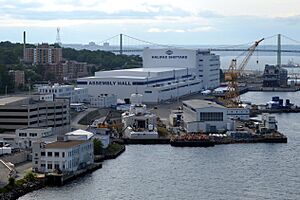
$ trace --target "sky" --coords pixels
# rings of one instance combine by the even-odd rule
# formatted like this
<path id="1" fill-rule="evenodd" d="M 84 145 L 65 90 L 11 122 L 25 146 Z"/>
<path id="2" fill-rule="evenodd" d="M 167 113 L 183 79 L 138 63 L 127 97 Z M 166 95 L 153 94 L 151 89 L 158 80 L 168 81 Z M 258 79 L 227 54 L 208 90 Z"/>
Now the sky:
<path id="1" fill-rule="evenodd" d="M 120 33 L 151 42 L 162 44 L 186 44 L 191 45 L 240 44 L 281 33 L 300 41 L 300 0 L 171 0 L 56 0 L 0 0 L 0 41 L 22 42 L 22 31 L 27 31 L 27 42 L 32 43 L 39 43 L 44 42 L 53 43 L 56 39 L 56 29 L 60 26 L 60 35 L 62 43 L 87 43 L 92 41 L 98 44 L 104 40 Z"/>

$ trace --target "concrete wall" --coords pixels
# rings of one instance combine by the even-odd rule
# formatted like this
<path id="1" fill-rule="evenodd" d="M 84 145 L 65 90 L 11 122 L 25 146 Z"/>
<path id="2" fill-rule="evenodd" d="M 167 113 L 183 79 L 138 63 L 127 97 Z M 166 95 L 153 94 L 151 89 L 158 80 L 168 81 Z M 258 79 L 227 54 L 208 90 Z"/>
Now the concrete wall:
<path id="1" fill-rule="evenodd" d="M 0 159 L 0 188 L 8 184 L 9 175 L 10 171 Z"/>
<path id="2" fill-rule="evenodd" d="M 8 155 L 1 157 L 2 160 L 6 162 L 10 162 L 14 164 L 17 164 L 27 161 L 30 154 L 31 153 L 27 151 L 24 151 L 16 153 L 9 155 Z"/>

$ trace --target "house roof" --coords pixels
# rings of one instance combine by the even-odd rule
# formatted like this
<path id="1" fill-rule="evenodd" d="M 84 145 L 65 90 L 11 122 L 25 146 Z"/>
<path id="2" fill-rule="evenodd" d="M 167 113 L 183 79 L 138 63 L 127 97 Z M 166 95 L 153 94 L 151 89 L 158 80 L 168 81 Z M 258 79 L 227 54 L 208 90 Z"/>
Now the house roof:
<path id="1" fill-rule="evenodd" d="M 88 139 L 92 138 L 94 134 L 90 132 L 79 129 L 77 130 L 76 130 L 72 132 L 67 133 L 66 135 L 69 136 L 86 136 L 87 140 Z"/>
<path id="2" fill-rule="evenodd" d="M 86 142 L 87 141 L 79 140 L 69 140 L 67 141 L 58 141 L 47 144 L 46 145 L 46 149 L 67 149 L 75 147 L 80 145 Z"/>

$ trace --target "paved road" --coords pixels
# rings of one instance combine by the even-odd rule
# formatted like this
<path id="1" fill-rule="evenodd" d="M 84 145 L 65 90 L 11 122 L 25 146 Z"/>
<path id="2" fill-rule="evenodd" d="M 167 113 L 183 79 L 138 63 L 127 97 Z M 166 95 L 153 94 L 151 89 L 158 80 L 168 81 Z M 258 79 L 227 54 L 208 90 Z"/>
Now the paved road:
<path id="1" fill-rule="evenodd" d="M 30 161 L 26 162 L 24 162 L 16 165 L 15 168 L 17 172 L 17 179 L 22 179 L 27 173 L 32 171 L 32 162 Z"/>
<path id="2" fill-rule="evenodd" d="M 82 129 L 84 130 L 88 127 L 85 125 L 78 124 L 80 120 L 84 117 L 89 113 L 93 111 L 97 110 L 97 108 L 89 108 L 87 109 L 82 112 L 78 113 L 75 117 L 71 119 L 71 127 L 77 129 Z"/>

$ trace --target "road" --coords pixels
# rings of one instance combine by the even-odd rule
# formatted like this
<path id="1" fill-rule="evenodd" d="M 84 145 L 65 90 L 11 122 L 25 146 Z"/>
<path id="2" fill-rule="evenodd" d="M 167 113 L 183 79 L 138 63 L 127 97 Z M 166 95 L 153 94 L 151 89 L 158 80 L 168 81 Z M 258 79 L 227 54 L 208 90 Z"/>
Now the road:
<path id="1" fill-rule="evenodd" d="M 17 178 L 18 180 L 24 178 L 24 177 L 27 173 L 32 171 L 32 162 L 30 161 L 26 162 L 24 162 L 16 165 L 15 168 L 17 172 Z"/>
<path id="2" fill-rule="evenodd" d="M 85 125 L 83 125 L 79 124 L 79 121 L 89 113 L 93 111 L 97 110 L 97 108 L 89 108 L 83 111 L 78 113 L 75 117 L 71 119 L 71 127 L 75 129 L 79 129 L 86 130 L 87 126 Z"/>

